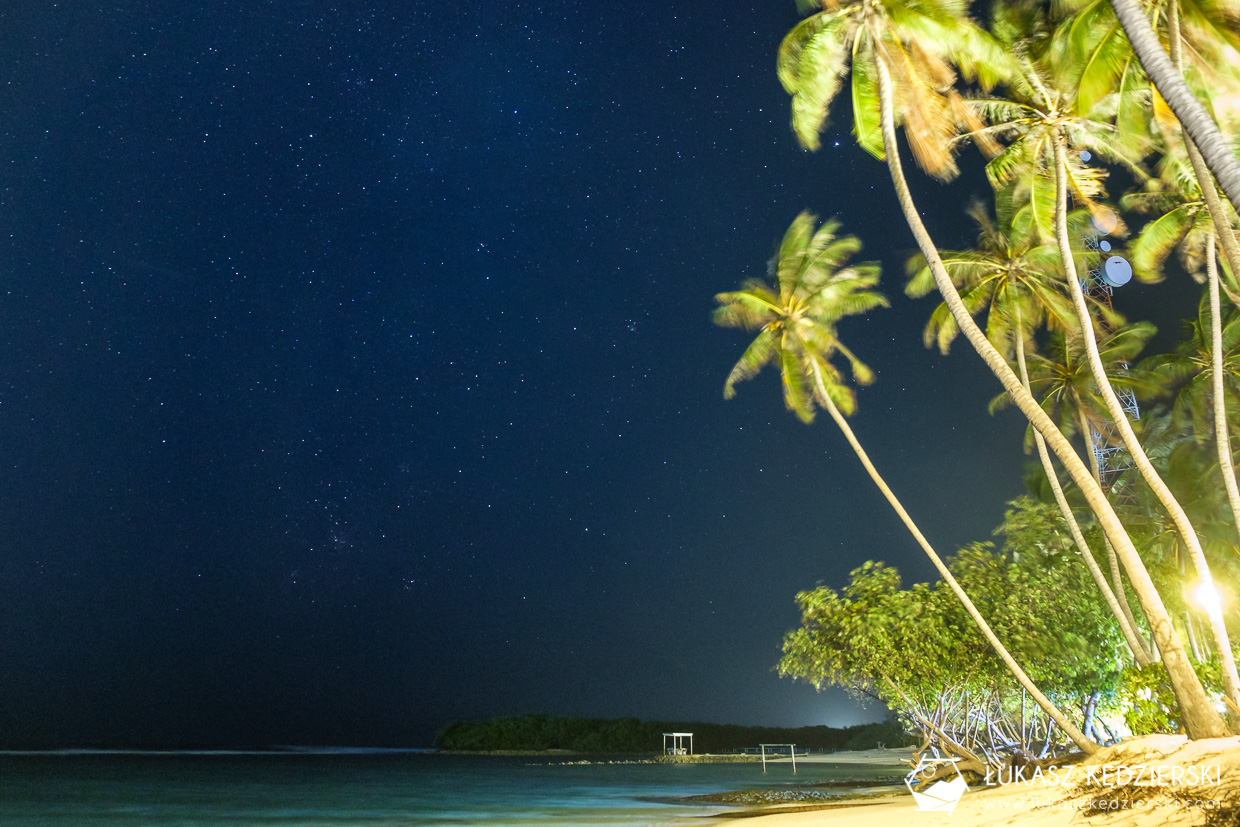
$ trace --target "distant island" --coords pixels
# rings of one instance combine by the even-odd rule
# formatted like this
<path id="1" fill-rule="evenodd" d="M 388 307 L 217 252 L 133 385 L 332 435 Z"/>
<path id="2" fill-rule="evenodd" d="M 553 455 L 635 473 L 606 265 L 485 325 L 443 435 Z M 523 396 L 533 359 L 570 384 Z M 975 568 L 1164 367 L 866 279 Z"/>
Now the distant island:
<path id="1" fill-rule="evenodd" d="M 725 753 L 755 747 L 761 743 L 793 743 L 800 749 L 819 751 L 857 750 L 900 746 L 912 742 L 895 719 L 843 728 L 816 726 L 793 728 L 758 727 L 700 722 L 643 721 L 636 718 L 601 719 L 528 714 L 517 716 L 505 716 L 470 722 L 452 722 L 442 729 L 435 742 L 437 749 L 453 751 L 563 750 L 586 753 L 640 753 L 661 752 L 664 732 L 694 732 L 694 751 L 701 753 Z"/>

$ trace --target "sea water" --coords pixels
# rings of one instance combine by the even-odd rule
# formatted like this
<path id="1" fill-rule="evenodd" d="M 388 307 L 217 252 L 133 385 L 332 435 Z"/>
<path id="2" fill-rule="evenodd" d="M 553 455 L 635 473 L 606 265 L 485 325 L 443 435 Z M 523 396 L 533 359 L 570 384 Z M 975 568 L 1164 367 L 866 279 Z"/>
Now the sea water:
<path id="1" fill-rule="evenodd" d="M 798 786 L 814 782 L 890 778 L 893 770 L 852 765 L 800 764 L 796 776 L 786 762 L 772 765 L 764 776 L 760 764 L 708 764 L 568 763 L 569 759 L 392 753 L 344 754 L 335 751 L 261 754 L 153 754 L 131 753 L 35 755 L 0 755 L 0 826 L 57 825 L 127 827 L 158 825 L 230 825 L 234 827 L 382 825 L 664 825 L 703 824 L 703 817 L 727 811 L 729 806 L 670 803 L 682 797 L 735 790 Z"/>

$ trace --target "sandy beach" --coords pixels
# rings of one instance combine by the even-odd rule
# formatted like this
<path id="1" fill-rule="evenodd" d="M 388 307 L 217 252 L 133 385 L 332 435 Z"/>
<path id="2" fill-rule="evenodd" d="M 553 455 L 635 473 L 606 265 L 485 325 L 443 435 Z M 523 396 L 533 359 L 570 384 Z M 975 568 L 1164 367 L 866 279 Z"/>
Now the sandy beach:
<path id="1" fill-rule="evenodd" d="M 990 788 L 975 783 L 961 797 L 952 812 L 921 811 L 910 793 L 900 793 L 859 802 L 746 819 L 751 827 L 808 827 L 829 824 L 833 827 L 887 827 L 891 825 L 973 827 L 1008 825 L 1032 827 L 1072 824 L 1143 827 L 1158 825 L 1196 825 L 1235 824 L 1240 813 L 1240 737 L 1189 742 L 1182 736 L 1150 736 L 1108 748 L 1075 766 L 1025 777 L 1006 777 Z M 889 757 L 857 754 L 852 760 L 861 763 Z"/>

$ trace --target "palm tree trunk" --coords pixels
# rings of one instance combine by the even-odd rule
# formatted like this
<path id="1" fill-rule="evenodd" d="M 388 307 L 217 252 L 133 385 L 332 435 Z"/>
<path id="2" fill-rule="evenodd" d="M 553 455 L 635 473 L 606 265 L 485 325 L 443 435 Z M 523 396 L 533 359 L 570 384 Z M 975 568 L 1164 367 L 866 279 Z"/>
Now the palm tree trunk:
<path id="1" fill-rule="evenodd" d="M 1109 540 L 1104 537 L 1104 543 L 1108 565 L 1114 592 L 1121 609 L 1134 631 L 1140 628 L 1130 605 L 1124 586 L 1123 576 L 1115 550 Z M 1158 659 L 1156 651 L 1152 651 L 1146 644 L 1144 637 L 1139 634 L 1138 636 L 1142 643 L 1142 648 L 1148 655 L 1150 663 Z"/>
<path id="2" fill-rule="evenodd" d="M 1184 625 L 1190 645 L 1190 649 L 1195 659 L 1200 663 L 1205 659 L 1198 643 L 1191 615 L 1187 610 L 1184 614 Z"/>
<path id="3" fill-rule="evenodd" d="M 1219 275 L 1215 258 L 1214 235 L 1207 238 L 1207 270 L 1211 319 L 1211 360 L 1215 438 L 1219 462 L 1236 530 L 1240 539 L 1240 491 L 1233 462 L 1226 416 L 1222 346 L 1221 302 L 1219 294 Z"/>
<path id="4" fill-rule="evenodd" d="M 1233 273 L 1240 279 L 1240 245 L 1231 227 L 1213 180 L 1198 149 L 1189 137 L 1184 136 L 1187 154 L 1199 184 L 1202 196 L 1215 228 L 1215 232 L 1223 249 L 1224 256 Z M 1240 296 L 1225 284 L 1223 288 L 1233 301 L 1240 302 Z"/>
<path id="5" fill-rule="evenodd" d="M 996 653 L 1020 684 L 1064 731 L 1083 752 L 1090 755 L 1100 747 L 1086 738 L 1075 726 L 1037 687 L 1013 658 L 924 536 L 874 466 L 843 415 L 834 404 L 827 393 L 817 363 L 811 360 L 815 384 L 820 402 L 841 430 L 870 477 L 948 585 Z"/>
<path id="6" fill-rule="evenodd" d="M 1213 579 L 1198 537 L 1183 508 L 1153 466 L 1131 427 L 1127 414 L 1115 393 L 1100 357 L 1093 327 L 1093 320 L 1086 303 L 1071 250 L 1067 221 L 1067 172 L 1066 139 L 1062 131 L 1058 131 L 1053 140 L 1056 180 L 1056 234 L 1065 273 L 1080 325 L 1080 333 L 1095 382 L 1115 427 L 1141 475 L 1171 518 L 1189 553 L 1199 581 L 1213 588 Z M 1217 612 L 1211 612 L 1211 629 L 1220 660 L 1220 669 L 1225 694 L 1240 707 L 1240 680 L 1225 625 Z"/>
<path id="7" fill-rule="evenodd" d="M 1240 245 L 1231 229 L 1230 222 L 1220 199 L 1212 177 L 1196 145 L 1188 134 L 1183 134 L 1188 157 L 1205 203 L 1226 259 L 1235 277 L 1240 279 Z M 1178 0 L 1170 0 L 1167 11 L 1168 33 L 1171 60 L 1177 71 L 1181 68 L 1181 46 L 1179 4 Z M 1235 301 L 1240 300 L 1235 294 L 1229 291 L 1229 296 Z"/>
<path id="8" fill-rule="evenodd" d="M 877 52 L 883 48 L 881 38 L 871 25 L 870 35 L 879 88 L 881 126 L 887 163 L 902 211 L 930 268 L 938 288 L 961 331 L 1011 396 L 1018 407 L 1047 441 L 1085 497 L 1104 531 L 1112 540 L 1148 618 L 1180 707 L 1185 728 L 1191 738 L 1225 737 L 1228 731 L 1222 719 L 1212 705 L 1190 664 L 1167 611 L 1133 544 L 1100 488 L 1062 434 L 1021 383 L 999 352 L 991 345 L 964 306 L 915 207 L 900 165 L 894 125 L 891 81 L 885 58 Z"/>
<path id="9" fill-rule="evenodd" d="M 1221 310 L 1219 292 L 1220 286 L 1214 251 L 1215 236 L 1207 238 L 1207 268 L 1212 338 L 1211 368 L 1213 372 L 1215 435 L 1220 467 L 1237 531 L 1240 537 L 1240 493 L 1233 464 L 1226 421 L 1221 340 Z M 1185 134 L 1186 149 L 1218 238 L 1233 274 L 1240 279 L 1240 246 L 1237 242 L 1209 172 L 1193 140 Z M 1172 63 L 1178 71 L 1181 66 L 1181 38 L 1178 0 L 1170 0 L 1168 7 L 1168 36 Z"/>
<path id="10" fill-rule="evenodd" d="M 1119 601 L 1123 612 L 1134 629 L 1139 627 L 1127 599 L 1123 584 L 1123 579 L 1115 550 L 1109 539 L 1104 536 L 1104 541 L 1109 569 L 1111 574 L 1114 591 Z M 1078 401 L 1077 407 L 1078 427 L 1082 433 L 1091 472 L 1096 482 L 1101 488 L 1101 476 L 1096 454 L 1090 444 L 1090 427 L 1083 408 Z"/>
<path id="11" fill-rule="evenodd" d="M 1167 57 L 1145 15 L 1140 0 L 1111 0 L 1115 13 L 1142 67 L 1202 154 L 1209 169 L 1216 177 L 1233 206 L 1240 207 L 1240 164 L 1206 110 L 1188 88 L 1181 74 Z"/>
<path id="12" fill-rule="evenodd" d="M 1137 665 L 1142 668 L 1149 665 L 1150 659 L 1145 647 L 1125 614 L 1086 542 L 1064 493 L 1042 435 L 1034 429 L 1033 434 L 1040 461 L 1049 481 L 1057 504 L 1075 544 L 1106 603 L 1116 620 Z M 1024 337 L 1019 305 L 1015 307 L 1016 354 L 1021 381 L 1026 390 L 1030 388 L 1024 350 Z"/>

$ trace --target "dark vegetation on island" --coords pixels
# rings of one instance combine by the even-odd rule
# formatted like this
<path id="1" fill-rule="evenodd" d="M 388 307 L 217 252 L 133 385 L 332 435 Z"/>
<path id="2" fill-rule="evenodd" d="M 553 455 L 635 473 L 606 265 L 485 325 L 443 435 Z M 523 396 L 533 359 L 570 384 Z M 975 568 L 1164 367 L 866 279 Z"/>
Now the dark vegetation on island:
<path id="1" fill-rule="evenodd" d="M 900 746 L 909 742 L 900 724 L 895 719 L 843 728 L 816 726 L 793 728 L 755 727 L 716 723 L 643 721 L 636 718 L 600 719 L 527 714 L 492 718 L 480 721 L 449 723 L 438 735 L 435 746 L 443 750 L 477 751 L 518 750 L 564 750 L 589 753 L 641 753 L 662 751 L 664 732 L 693 732 L 695 753 L 723 753 L 757 746 L 761 743 L 794 743 L 799 750 L 855 750 Z"/>

